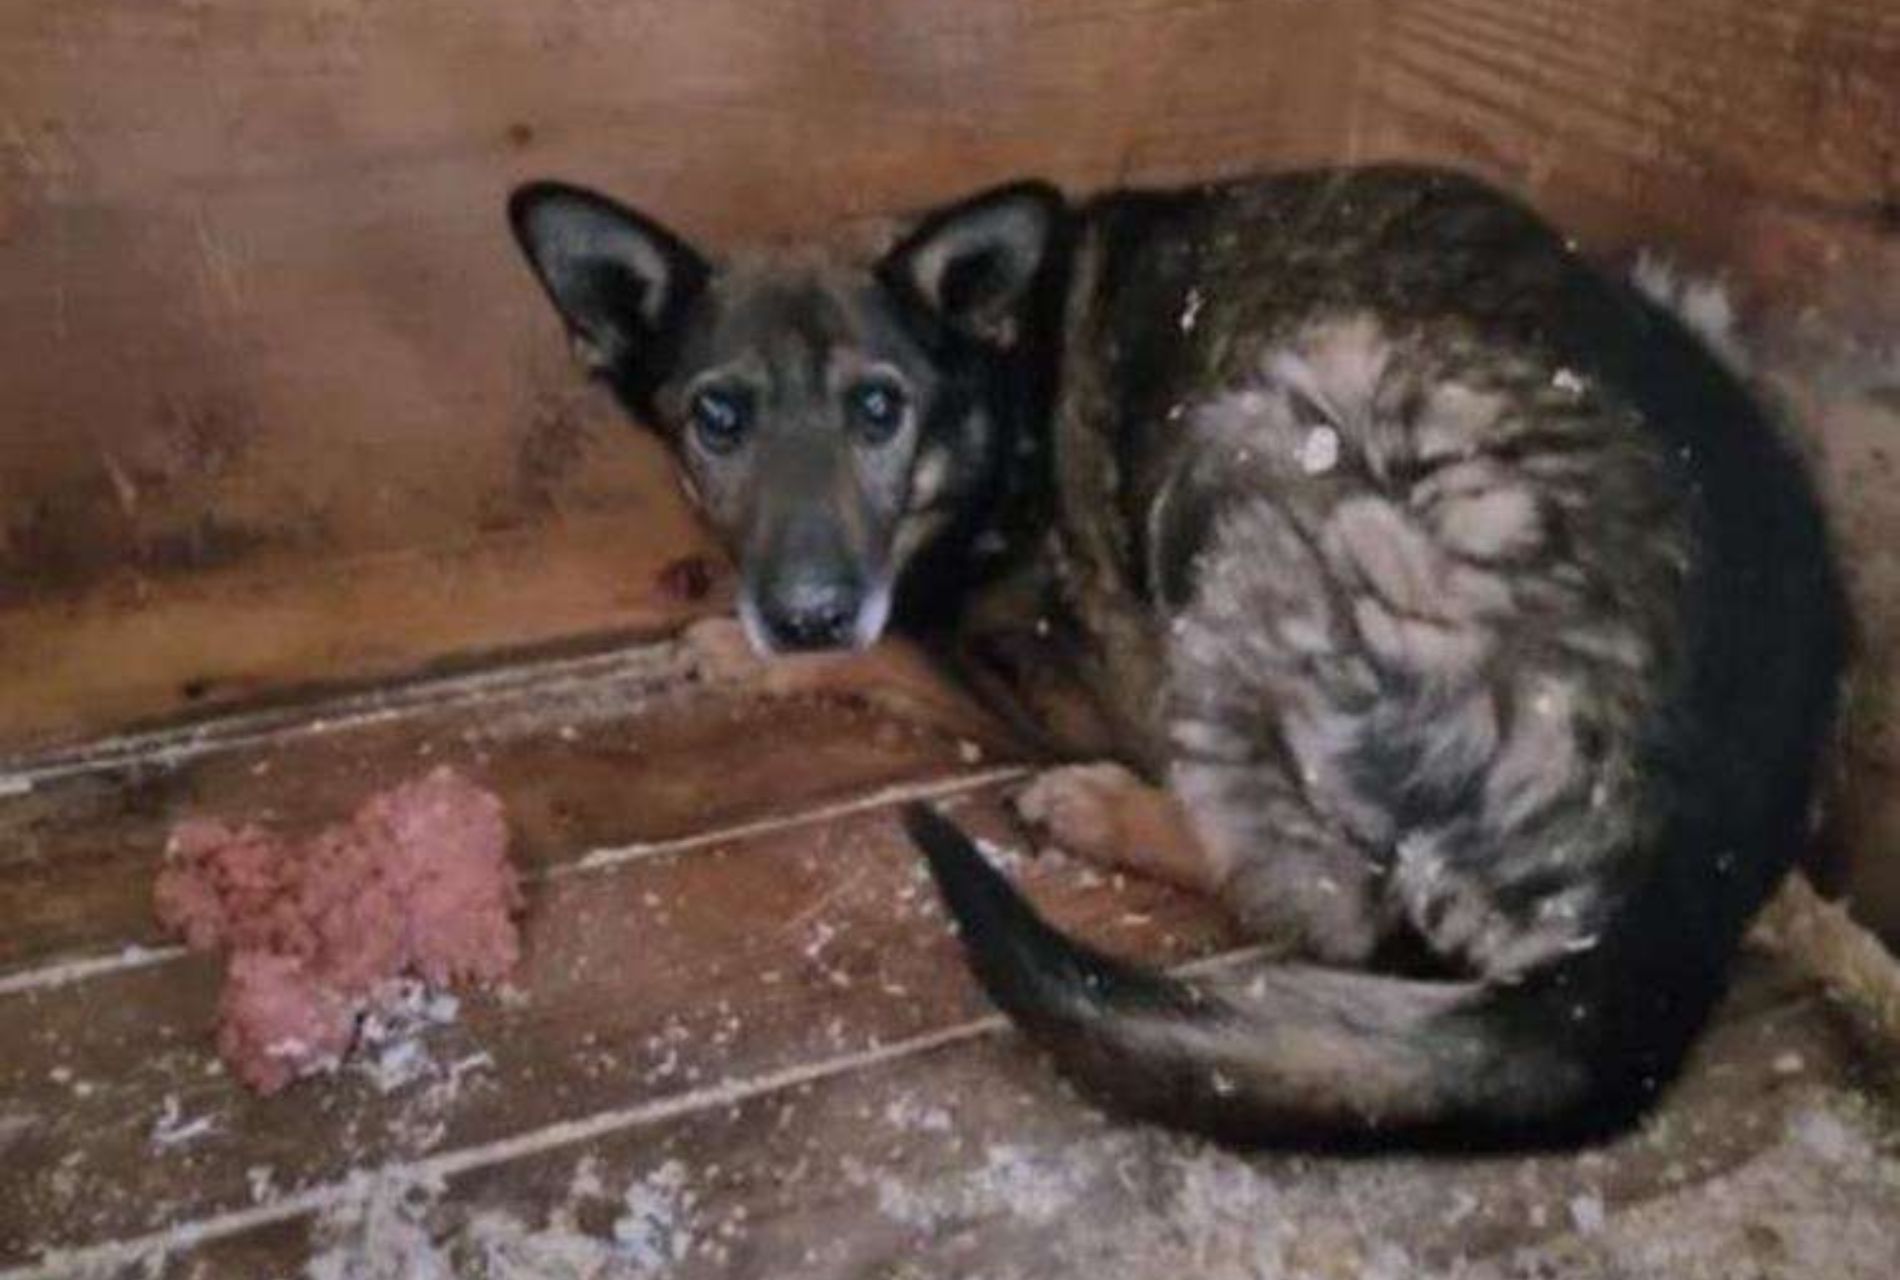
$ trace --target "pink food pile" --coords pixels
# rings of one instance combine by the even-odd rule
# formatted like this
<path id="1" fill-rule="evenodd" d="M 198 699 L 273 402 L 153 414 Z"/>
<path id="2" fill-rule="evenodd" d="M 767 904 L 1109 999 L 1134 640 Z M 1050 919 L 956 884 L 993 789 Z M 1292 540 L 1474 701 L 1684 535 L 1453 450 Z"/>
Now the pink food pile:
<path id="1" fill-rule="evenodd" d="M 154 892 L 158 918 L 195 949 L 223 948 L 231 954 L 219 1009 L 218 1050 L 234 1074 L 258 1092 L 273 1092 L 301 1076 L 336 1065 L 352 1047 L 361 1017 L 393 979 L 410 973 L 435 986 L 466 980 L 494 983 L 510 974 L 520 955 L 514 916 L 522 904 L 517 874 L 508 859 L 508 830 L 501 801 L 451 768 L 441 767 L 423 777 L 369 797 L 351 819 L 305 839 L 291 839 L 253 824 L 233 826 L 214 819 L 187 819 L 174 827 Z"/>

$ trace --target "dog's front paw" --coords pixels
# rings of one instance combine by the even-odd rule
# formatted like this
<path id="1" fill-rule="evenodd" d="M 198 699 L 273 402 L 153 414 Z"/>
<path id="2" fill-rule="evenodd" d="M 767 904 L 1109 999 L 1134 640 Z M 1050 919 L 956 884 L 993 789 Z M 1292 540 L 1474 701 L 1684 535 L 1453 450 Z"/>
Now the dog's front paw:
<path id="1" fill-rule="evenodd" d="M 711 685 L 757 683 L 763 679 L 768 663 L 753 648 L 741 623 L 733 617 L 717 616 L 694 621 L 681 632 L 678 641 L 683 657 L 698 680 Z"/>
<path id="2" fill-rule="evenodd" d="M 1108 762 L 1059 767 L 1041 774 L 1014 798 L 1014 808 L 1021 819 L 1044 840 L 1080 857 L 1111 863 L 1122 861 L 1117 852 L 1122 845 L 1123 810 L 1133 803 L 1145 803 L 1152 789 L 1119 764 Z"/>
<path id="3" fill-rule="evenodd" d="M 1098 864 L 1201 891 L 1211 888 L 1206 856 L 1174 798 L 1117 763 L 1105 762 L 1060 767 L 1043 773 L 1015 797 L 1014 806 L 1019 817 L 1046 843 Z"/>

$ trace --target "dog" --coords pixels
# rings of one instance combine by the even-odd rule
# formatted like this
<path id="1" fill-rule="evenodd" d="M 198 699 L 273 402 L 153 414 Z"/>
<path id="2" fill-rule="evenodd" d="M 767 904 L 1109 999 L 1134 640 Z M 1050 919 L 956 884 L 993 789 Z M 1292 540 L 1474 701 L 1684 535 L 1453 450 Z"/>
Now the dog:
<path id="1" fill-rule="evenodd" d="M 1761 405 L 1673 318 L 1586 260 L 1527 206 L 1476 179 L 1427 167 L 1377 166 L 1302 171 L 1174 190 L 1119 191 L 1072 203 L 1045 183 L 1012 183 L 920 217 L 875 255 L 793 252 L 710 260 L 656 221 L 597 193 L 550 182 L 518 188 L 508 206 L 515 236 L 591 369 L 669 445 L 690 494 L 740 565 L 742 625 L 759 653 L 865 648 L 895 619 L 1008 716 L 1078 762 L 1029 787 L 1020 807 L 1064 846 L 1213 894 L 1266 949 L 1257 962 L 1185 982 L 1104 956 L 1050 928 L 947 817 L 921 804 L 904 811 L 986 991 L 1074 1079 L 1121 1111 L 1237 1143 L 1528 1145 L 1584 1140 L 1628 1124 L 1673 1077 L 1722 992 L 1745 925 L 1804 845 L 1836 708 L 1848 622 L 1815 490 Z"/>

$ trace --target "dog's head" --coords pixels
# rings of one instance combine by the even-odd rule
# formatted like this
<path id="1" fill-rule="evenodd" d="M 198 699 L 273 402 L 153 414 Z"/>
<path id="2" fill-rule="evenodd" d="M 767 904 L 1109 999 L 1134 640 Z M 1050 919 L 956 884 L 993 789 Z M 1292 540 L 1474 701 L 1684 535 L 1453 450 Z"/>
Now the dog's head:
<path id="1" fill-rule="evenodd" d="M 846 265 L 797 254 L 715 263 L 654 221 L 598 194 L 562 184 L 535 183 L 515 191 L 509 209 L 515 235 L 589 365 L 670 445 L 687 489 L 740 565 L 740 613 L 752 642 L 762 652 L 868 646 L 886 625 L 899 575 L 916 554 L 950 527 L 996 473 L 1005 380 L 997 377 L 1023 336 L 1026 312 L 1063 214 L 1059 195 L 1040 184 L 1019 184 L 986 192 L 927 218 L 878 261 Z"/>

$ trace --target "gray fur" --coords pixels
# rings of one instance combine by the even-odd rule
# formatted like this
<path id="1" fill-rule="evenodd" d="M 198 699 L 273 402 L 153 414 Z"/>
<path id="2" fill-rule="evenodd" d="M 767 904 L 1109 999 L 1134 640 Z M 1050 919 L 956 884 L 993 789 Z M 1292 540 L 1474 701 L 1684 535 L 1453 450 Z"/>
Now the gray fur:
<path id="1" fill-rule="evenodd" d="M 1552 406 L 1548 367 L 1493 347 L 1482 365 L 1461 368 L 1462 335 L 1455 326 L 1393 336 L 1368 314 L 1311 320 L 1265 351 L 1254 374 L 1190 406 L 1161 502 L 1194 509 L 1206 531 L 1189 551 L 1162 520 L 1156 545 L 1190 557 L 1191 592 L 1161 613 L 1173 639 L 1163 659 L 1164 719 L 1176 752 L 1169 770 L 1205 841 L 1231 870 L 1226 894 L 1238 916 L 1285 928 L 1281 917 L 1316 912 L 1322 928 L 1300 928 L 1306 947 L 1331 960 L 1361 960 L 1400 919 L 1442 954 L 1488 977 L 1506 978 L 1584 945 L 1615 905 L 1619 861 L 1633 856 L 1634 731 L 1665 696 L 1670 673 L 1659 660 L 1676 625 L 1671 589 L 1682 574 L 1688 536 L 1679 517 L 1649 526 L 1641 540 L 1597 525 L 1588 514 L 1650 488 L 1663 506 L 1653 451 L 1629 431 L 1622 407 L 1587 393 Z M 1506 454 L 1532 416 L 1546 430 L 1557 423 L 1565 468 L 1543 472 L 1544 451 Z M 1300 462 L 1310 432 L 1333 431 L 1339 442 L 1337 466 L 1314 476 Z M 1415 793 L 1463 798 L 1436 814 L 1401 801 Z M 1285 856 L 1287 830 L 1300 830 L 1301 857 Z M 1640 595 L 1611 589 L 1628 581 L 1651 584 Z M 1587 652 L 1567 643 L 1581 633 L 1594 638 Z"/>

